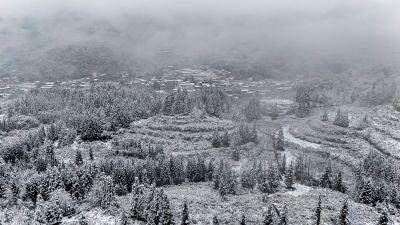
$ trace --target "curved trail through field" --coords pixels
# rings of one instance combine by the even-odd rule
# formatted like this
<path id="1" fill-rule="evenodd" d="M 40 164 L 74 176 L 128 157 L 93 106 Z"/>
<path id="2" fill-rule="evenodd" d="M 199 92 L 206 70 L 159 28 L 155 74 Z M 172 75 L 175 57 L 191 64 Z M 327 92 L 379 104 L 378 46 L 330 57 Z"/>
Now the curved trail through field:
<path id="1" fill-rule="evenodd" d="M 290 129 L 290 125 L 286 125 L 281 129 L 283 129 L 283 133 L 285 140 L 286 141 L 291 142 L 305 148 L 312 148 L 316 149 L 320 148 L 321 145 L 319 144 L 307 141 L 297 138 L 292 135 L 289 130 Z"/>

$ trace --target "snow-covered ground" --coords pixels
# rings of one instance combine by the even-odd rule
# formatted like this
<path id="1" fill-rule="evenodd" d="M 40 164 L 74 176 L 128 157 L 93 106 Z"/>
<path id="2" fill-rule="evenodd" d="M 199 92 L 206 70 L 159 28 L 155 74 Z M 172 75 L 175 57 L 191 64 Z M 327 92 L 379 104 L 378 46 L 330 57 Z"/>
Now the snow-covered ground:
<path id="1" fill-rule="evenodd" d="M 313 148 L 317 149 L 320 148 L 321 145 L 316 143 L 309 142 L 295 137 L 291 134 L 289 130 L 290 126 L 289 125 L 285 125 L 283 128 L 283 131 L 284 137 L 286 141 L 294 143 L 300 145 L 301 147 L 308 148 Z"/>
<path id="2" fill-rule="evenodd" d="M 295 190 L 288 191 L 283 194 L 287 195 L 290 195 L 295 197 L 307 194 L 312 188 L 304 185 L 298 184 L 297 183 L 293 185 L 294 189 Z"/>

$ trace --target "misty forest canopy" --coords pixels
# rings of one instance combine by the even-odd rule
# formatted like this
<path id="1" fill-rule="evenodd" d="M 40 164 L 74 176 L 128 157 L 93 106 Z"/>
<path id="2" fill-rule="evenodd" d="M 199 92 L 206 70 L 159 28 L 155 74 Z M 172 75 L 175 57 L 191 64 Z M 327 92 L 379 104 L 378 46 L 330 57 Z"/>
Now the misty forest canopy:
<path id="1" fill-rule="evenodd" d="M 152 73 L 158 68 L 170 65 L 185 66 L 195 64 L 202 64 L 217 68 L 227 69 L 237 75 L 259 78 L 301 75 L 326 75 L 345 72 L 352 68 L 379 65 L 391 66 L 398 60 L 399 34 L 391 28 L 396 25 L 398 17 L 394 10 L 398 4 L 395 0 L 382 2 L 370 0 L 356 6 L 357 1 L 337 1 L 330 3 L 308 0 L 295 3 L 287 1 L 282 2 L 253 0 L 249 1 L 190 1 L 172 0 L 167 3 L 162 1 L 132 1 L 121 0 L 111 6 L 105 1 L 88 0 L 83 3 L 76 1 L 70 1 L 63 3 L 44 0 L 31 1 L 17 0 L 2 3 L 0 11 L 0 75 L 15 75 L 31 80 L 71 79 L 90 76 L 93 72 L 111 74 L 126 73 L 133 75 Z M 170 52 L 167 56 L 162 52 Z"/>

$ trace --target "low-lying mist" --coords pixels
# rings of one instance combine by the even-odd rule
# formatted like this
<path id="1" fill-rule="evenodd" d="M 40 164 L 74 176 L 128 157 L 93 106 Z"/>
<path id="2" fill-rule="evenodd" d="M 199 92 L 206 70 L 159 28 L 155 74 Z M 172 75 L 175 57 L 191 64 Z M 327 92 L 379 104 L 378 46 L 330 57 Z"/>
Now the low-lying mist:
<path id="1" fill-rule="evenodd" d="M 265 66 L 265 70 L 274 76 L 284 75 L 334 73 L 342 72 L 350 68 L 370 66 L 396 66 L 400 52 L 400 33 L 398 29 L 400 2 L 393 0 L 382 1 L 374 0 L 340 0 L 327 3 L 315 0 L 289 1 L 238 0 L 234 1 L 220 0 L 216 1 L 174 0 L 163 1 L 159 0 L 114 1 L 98 0 L 71 1 L 47 0 L 0 0 L 0 71 L 5 74 L 14 74 L 30 78 L 77 77 L 89 74 L 93 71 L 111 73 L 119 71 L 141 71 L 172 64 L 181 65 L 223 63 L 242 64 L 248 66 Z"/>

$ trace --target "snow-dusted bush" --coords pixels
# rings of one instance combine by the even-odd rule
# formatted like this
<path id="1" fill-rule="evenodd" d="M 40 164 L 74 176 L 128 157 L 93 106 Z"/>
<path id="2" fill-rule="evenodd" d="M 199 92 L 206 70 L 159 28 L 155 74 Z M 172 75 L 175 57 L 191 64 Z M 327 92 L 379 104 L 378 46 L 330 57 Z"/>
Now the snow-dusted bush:
<path id="1" fill-rule="evenodd" d="M 58 204 L 59 207 L 61 211 L 62 216 L 67 217 L 65 216 L 70 216 L 76 213 L 76 207 L 75 209 L 76 203 L 72 198 L 69 193 L 68 194 L 65 190 L 59 189 L 58 189 L 51 193 L 51 196 L 49 201 Z"/>
<path id="2" fill-rule="evenodd" d="M 59 145 L 62 146 L 66 146 L 71 145 L 74 141 L 77 135 L 76 131 L 74 129 L 66 128 L 62 128 L 59 135 Z"/>
<path id="3" fill-rule="evenodd" d="M 261 119 L 261 104 L 258 97 L 254 96 L 253 96 L 245 106 L 243 113 L 248 121 L 252 121 Z"/>
<path id="4" fill-rule="evenodd" d="M 89 141 L 97 140 L 101 138 L 103 133 L 103 129 L 101 119 L 95 116 L 89 116 L 89 115 L 84 117 L 82 122 L 79 127 L 78 132 L 81 136 L 82 140 Z"/>
<path id="5" fill-rule="evenodd" d="M 346 128 L 347 127 L 349 127 L 349 116 L 347 112 L 343 111 L 340 108 L 337 112 L 335 119 L 333 123 L 335 125 Z"/>
<path id="6" fill-rule="evenodd" d="M 43 199 L 41 195 L 39 195 L 38 198 L 36 206 L 34 218 L 40 224 L 56 224 L 62 221 L 62 214 L 60 206 L 55 202 L 49 201 L 45 202 Z"/>
<path id="7" fill-rule="evenodd" d="M 112 206 L 114 206 L 118 207 L 118 203 L 116 198 L 115 187 L 112 178 L 108 176 L 100 176 L 93 187 L 90 193 L 90 200 L 93 205 L 93 206 L 97 207 L 108 208 Z"/>

